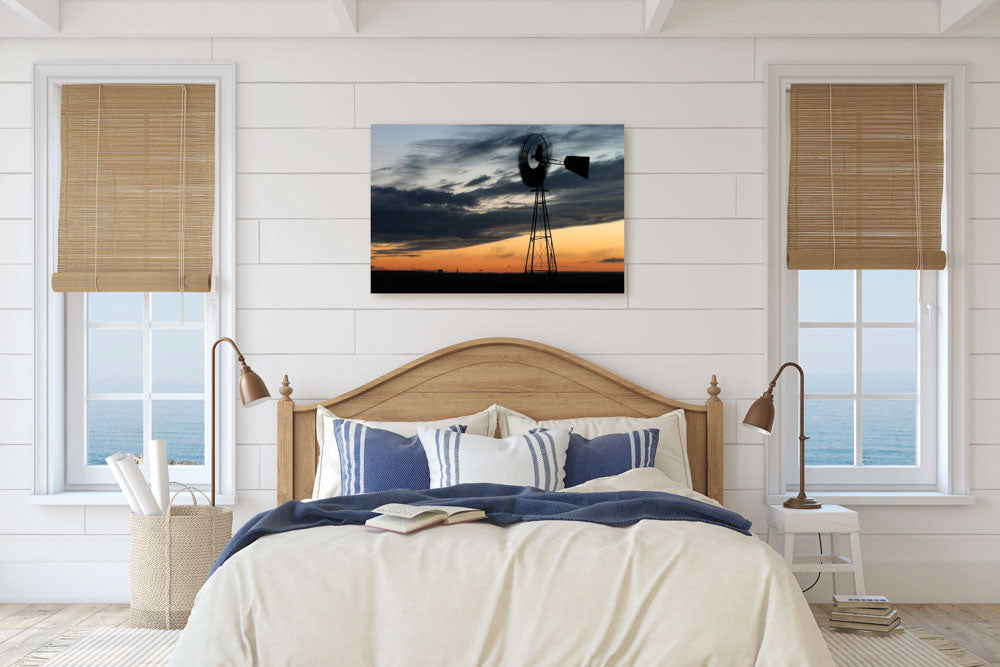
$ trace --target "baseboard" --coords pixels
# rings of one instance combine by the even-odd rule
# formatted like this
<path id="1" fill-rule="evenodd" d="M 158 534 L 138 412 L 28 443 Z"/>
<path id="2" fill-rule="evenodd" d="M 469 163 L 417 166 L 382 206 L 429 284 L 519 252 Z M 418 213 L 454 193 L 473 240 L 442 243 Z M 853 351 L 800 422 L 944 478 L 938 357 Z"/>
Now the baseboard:
<path id="1" fill-rule="evenodd" d="M 884 595 L 895 603 L 1000 603 L 1000 588 L 996 583 L 1000 578 L 1000 562 L 987 561 L 983 562 L 864 562 L 865 593 Z M 810 602 L 829 603 L 833 596 L 831 574 L 824 574 L 820 582 L 805 595 Z M 849 593 L 853 591 L 850 575 L 838 575 L 839 593 Z M 804 588 L 815 580 L 815 575 L 795 575 Z"/>
<path id="2" fill-rule="evenodd" d="M 0 603 L 129 603 L 129 564 L 125 562 L 0 562 Z"/>

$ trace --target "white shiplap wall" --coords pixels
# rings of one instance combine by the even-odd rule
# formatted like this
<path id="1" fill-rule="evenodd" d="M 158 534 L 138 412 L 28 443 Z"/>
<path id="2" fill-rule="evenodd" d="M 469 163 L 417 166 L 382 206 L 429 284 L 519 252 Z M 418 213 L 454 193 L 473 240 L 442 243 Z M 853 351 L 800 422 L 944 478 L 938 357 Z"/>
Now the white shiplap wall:
<path id="1" fill-rule="evenodd" d="M 422 354 L 457 341 L 482 336 L 519 336 L 561 347 L 666 395 L 702 401 L 710 373 L 718 374 L 725 404 L 725 483 L 727 504 L 751 518 L 760 532 L 764 515 L 764 444 L 736 427 L 737 419 L 764 384 L 763 72 L 766 62 L 821 61 L 970 62 L 971 262 L 972 484 L 979 502 L 973 507 L 862 509 L 868 587 L 901 600 L 1000 601 L 1000 419 L 1000 211 L 1000 41 L 993 39 L 478 39 L 101 38 L 0 41 L 0 601 L 90 601 L 127 599 L 127 522 L 124 507 L 37 507 L 24 503 L 31 487 L 32 286 L 30 78 L 32 61 L 169 60 L 235 61 L 238 75 L 238 340 L 253 365 L 273 387 L 288 372 L 298 400 L 325 398 L 349 389 Z M 369 125 L 388 122 L 606 122 L 626 125 L 627 295 L 372 295 L 368 293 Z M 274 503 L 275 424 L 272 406 L 238 411 L 237 523 Z"/>

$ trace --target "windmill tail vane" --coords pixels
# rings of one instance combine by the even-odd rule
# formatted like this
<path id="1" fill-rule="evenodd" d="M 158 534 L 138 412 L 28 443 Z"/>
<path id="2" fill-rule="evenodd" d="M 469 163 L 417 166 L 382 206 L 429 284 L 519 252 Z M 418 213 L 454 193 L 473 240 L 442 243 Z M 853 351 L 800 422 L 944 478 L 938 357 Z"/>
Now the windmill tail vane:
<path id="1" fill-rule="evenodd" d="M 524 184 L 534 191 L 534 202 L 527 253 L 525 259 L 524 272 L 527 277 L 544 276 L 552 280 L 557 277 L 558 271 L 546 198 L 545 178 L 550 165 L 561 165 L 571 172 L 588 179 L 590 158 L 586 156 L 567 156 L 562 160 L 553 159 L 547 142 L 541 134 L 530 134 L 523 142 L 518 161 L 520 173 Z"/>

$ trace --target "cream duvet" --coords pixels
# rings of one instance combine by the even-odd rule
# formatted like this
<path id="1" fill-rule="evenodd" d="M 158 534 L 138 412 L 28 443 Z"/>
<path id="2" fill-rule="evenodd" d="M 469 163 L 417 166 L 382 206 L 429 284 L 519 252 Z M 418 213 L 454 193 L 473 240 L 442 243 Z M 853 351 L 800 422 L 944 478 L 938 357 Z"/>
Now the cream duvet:
<path id="1" fill-rule="evenodd" d="M 324 526 L 264 537 L 231 557 L 204 585 L 171 660 L 173 665 L 619 665 L 832 665 L 832 661 L 798 585 L 782 559 L 762 541 L 725 528 L 694 522 L 644 520 L 625 528 L 570 521 L 521 522 L 504 528 L 482 523 L 438 527 L 407 536 L 356 526 Z M 588 483 L 576 491 L 661 490 L 713 502 L 676 484 L 651 467 Z"/>

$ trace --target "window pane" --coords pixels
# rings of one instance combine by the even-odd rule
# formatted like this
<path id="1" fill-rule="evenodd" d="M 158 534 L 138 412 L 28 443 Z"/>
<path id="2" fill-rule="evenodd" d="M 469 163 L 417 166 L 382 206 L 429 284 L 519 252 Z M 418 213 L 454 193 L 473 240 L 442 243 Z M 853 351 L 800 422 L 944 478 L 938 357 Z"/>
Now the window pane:
<path id="1" fill-rule="evenodd" d="M 203 329 L 155 329 L 151 332 L 152 376 L 152 391 L 157 393 L 172 392 L 187 392 L 202 393 L 204 388 L 204 354 Z"/>
<path id="2" fill-rule="evenodd" d="M 105 322 L 138 323 L 142 320 L 143 310 L 143 294 L 135 292 L 95 292 L 87 294 L 87 300 L 88 322 Z"/>
<path id="3" fill-rule="evenodd" d="M 87 465 L 104 465 L 107 457 L 117 452 L 128 453 L 140 458 L 143 454 L 142 400 L 89 400 L 87 419 Z"/>
<path id="4" fill-rule="evenodd" d="M 183 295 L 184 309 L 184 321 L 191 323 L 200 323 L 204 321 L 205 298 L 205 293 L 186 293 Z"/>
<path id="5" fill-rule="evenodd" d="M 873 400 L 867 399 L 862 401 L 862 461 L 864 465 L 916 465 L 916 400 Z"/>
<path id="6" fill-rule="evenodd" d="M 162 323 L 199 323 L 204 321 L 205 293 L 152 293 L 151 313 L 153 322 Z"/>
<path id="7" fill-rule="evenodd" d="M 799 348 L 798 361 L 805 372 L 805 383 L 806 393 L 854 393 L 854 329 L 799 329 Z"/>
<path id="8" fill-rule="evenodd" d="M 181 321 L 181 306 L 182 302 L 180 293 L 172 292 L 173 293 L 155 292 L 151 296 L 151 317 L 153 322 L 160 322 L 177 323 Z"/>
<path id="9" fill-rule="evenodd" d="M 87 334 L 88 340 L 88 358 L 87 363 L 88 393 L 134 393 L 142 391 L 142 348 L 141 331 L 137 329 L 89 329 Z"/>
<path id="10" fill-rule="evenodd" d="M 154 400 L 152 404 L 152 438 L 166 440 L 168 461 L 173 465 L 204 465 L 205 440 L 204 413 L 205 406 L 202 400 Z"/>
<path id="11" fill-rule="evenodd" d="M 917 342 L 915 329 L 865 329 L 862 333 L 862 393 L 916 393 Z"/>
<path id="12" fill-rule="evenodd" d="M 805 455 L 806 465 L 854 465 L 854 402 L 850 400 L 806 400 L 805 405 L 805 435 L 809 437 L 805 445 Z"/>
<path id="13" fill-rule="evenodd" d="M 917 307 L 917 272 L 911 271 L 878 270 L 880 271 L 862 271 L 862 319 L 866 322 L 915 322 Z"/>
<path id="14" fill-rule="evenodd" d="M 854 271 L 847 270 L 827 271 L 806 270 L 798 272 L 798 316 L 800 322 L 854 322 Z"/>

